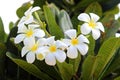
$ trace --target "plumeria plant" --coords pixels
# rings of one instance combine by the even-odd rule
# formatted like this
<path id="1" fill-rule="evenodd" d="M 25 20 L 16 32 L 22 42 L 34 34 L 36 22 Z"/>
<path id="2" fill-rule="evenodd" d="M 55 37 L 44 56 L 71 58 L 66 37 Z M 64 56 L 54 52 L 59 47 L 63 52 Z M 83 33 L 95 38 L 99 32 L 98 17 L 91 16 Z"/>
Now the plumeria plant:
<path id="1" fill-rule="evenodd" d="M 0 33 L 0 49 L 1 47 L 0 56 L 0 80 L 120 80 L 120 38 L 115 36 L 115 33 L 120 29 L 120 23 L 119 19 L 115 20 L 114 16 L 119 8 L 115 6 L 117 5 L 117 0 L 115 1 L 116 5 L 111 5 L 107 8 L 109 0 L 107 3 L 104 3 L 104 0 L 93 2 L 93 0 L 88 1 L 86 0 L 81 1 L 73 0 L 64 0 L 60 1 L 48 0 L 34 0 L 34 3 L 28 2 L 23 5 L 17 10 L 17 14 L 19 19 L 15 24 L 10 22 L 10 34 L 6 35 L 2 26 Z M 0 21 L 0 25 L 3 26 L 2 21 Z M 83 5 L 84 2 L 87 5 Z"/>

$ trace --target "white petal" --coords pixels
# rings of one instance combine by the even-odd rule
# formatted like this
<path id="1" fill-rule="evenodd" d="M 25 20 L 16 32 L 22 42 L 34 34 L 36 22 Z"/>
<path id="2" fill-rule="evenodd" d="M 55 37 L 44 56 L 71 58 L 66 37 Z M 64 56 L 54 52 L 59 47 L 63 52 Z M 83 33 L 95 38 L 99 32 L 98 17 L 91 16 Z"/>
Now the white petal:
<path id="1" fill-rule="evenodd" d="M 89 22 L 90 20 L 90 19 L 89 15 L 85 13 L 81 13 L 78 17 L 78 18 L 80 21 Z"/>
<path id="2" fill-rule="evenodd" d="M 27 46 L 32 47 L 35 43 L 35 38 L 31 37 L 29 38 L 25 38 L 24 41 L 23 41 L 25 46 Z"/>
<path id="3" fill-rule="evenodd" d="M 67 48 L 67 45 L 61 41 L 59 40 L 57 40 L 56 43 L 57 48 L 59 48 L 63 49 L 63 50 Z"/>
<path id="4" fill-rule="evenodd" d="M 21 55 L 22 57 L 30 50 L 25 46 L 22 48 Z"/>
<path id="5" fill-rule="evenodd" d="M 25 33 L 27 31 L 27 27 L 23 24 L 21 24 L 18 28 L 18 33 Z"/>
<path id="6" fill-rule="evenodd" d="M 67 55 L 68 57 L 73 59 L 76 58 L 77 58 L 78 54 L 78 52 L 76 48 L 77 47 L 70 46 L 67 51 Z"/>
<path id="7" fill-rule="evenodd" d="M 66 58 L 66 56 L 65 52 L 64 52 L 60 50 L 59 51 L 58 50 L 56 54 L 55 52 L 56 59 L 60 62 L 64 62 Z"/>
<path id="8" fill-rule="evenodd" d="M 97 27 L 95 27 L 99 29 L 103 32 L 104 32 L 104 28 L 101 22 L 97 22 L 96 25 L 97 23 Z"/>
<path id="9" fill-rule="evenodd" d="M 39 38 L 37 42 L 39 46 L 46 45 L 46 39 L 45 38 L 40 38 L 40 40 Z"/>
<path id="10" fill-rule="evenodd" d="M 28 63 L 33 63 L 35 60 L 35 53 L 30 52 L 26 55 L 26 59 Z"/>
<path id="11" fill-rule="evenodd" d="M 97 40 L 100 36 L 100 31 L 97 29 L 92 29 L 92 35 L 95 40 Z"/>
<path id="12" fill-rule="evenodd" d="M 55 38 L 54 40 L 55 36 L 53 36 L 48 38 L 47 37 L 46 43 L 49 45 L 51 45 L 55 43 Z"/>
<path id="13" fill-rule="evenodd" d="M 46 65 L 47 64 L 53 66 L 56 64 L 56 60 L 54 55 L 52 54 L 48 54 L 45 58 Z"/>
<path id="14" fill-rule="evenodd" d="M 72 40 L 72 38 L 76 38 L 77 34 L 76 35 L 76 30 L 75 29 L 72 29 L 68 30 L 64 33 L 71 38 Z"/>
<path id="15" fill-rule="evenodd" d="M 97 15 L 93 13 L 90 13 L 90 16 L 92 20 L 96 22 L 97 21 L 98 21 L 100 17 Z"/>
<path id="16" fill-rule="evenodd" d="M 62 42 L 66 44 L 68 47 L 70 44 L 70 39 L 62 39 Z"/>
<path id="17" fill-rule="evenodd" d="M 84 43 L 89 43 L 89 40 L 83 35 L 79 35 L 78 38 L 79 42 L 81 43 L 86 42 Z"/>
<path id="18" fill-rule="evenodd" d="M 28 27 L 28 29 L 34 29 L 39 27 L 41 25 L 33 24 L 29 24 Z"/>
<path id="19" fill-rule="evenodd" d="M 32 15 L 29 15 L 25 17 L 27 18 L 26 19 L 24 23 L 27 24 L 34 22 L 34 19 Z M 27 17 L 29 16 L 29 18 Z"/>
<path id="20" fill-rule="evenodd" d="M 79 51 L 82 55 L 85 55 L 88 51 L 88 45 L 83 43 L 83 44 L 78 45 L 77 47 Z"/>
<path id="21" fill-rule="evenodd" d="M 18 24 L 18 27 L 22 25 L 20 24 L 24 24 L 24 22 L 26 19 L 26 17 L 24 15 L 20 20 Z"/>
<path id="22" fill-rule="evenodd" d="M 32 7 L 31 12 L 34 12 L 40 9 L 41 8 L 37 6 L 33 8 Z"/>
<path id="23" fill-rule="evenodd" d="M 14 39 L 15 44 L 17 44 L 24 40 L 25 36 L 24 34 L 20 34 L 16 36 L 15 41 Z"/>
<path id="24" fill-rule="evenodd" d="M 90 33 L 91 31 L 91 30 L 90 26 L 86 23 L 85 22 L 82 26 L 81 24 L 81 33 L 85 35 Z"/>
<path id="25" fill-rule="evenodd" d="M 24 15 L 25 13 L 25 16 L 30 14 L 31 12 L 32 7 L 31 7 L 26 11 L 25 11 Z"/>
<path id="26" fill-rule="evenodd" d="M 43 30 L 39 29 L 35 29 L 34 31 L 34 35 L 37 37 L 44 37 L 45 36 L 45 32 Z"/>

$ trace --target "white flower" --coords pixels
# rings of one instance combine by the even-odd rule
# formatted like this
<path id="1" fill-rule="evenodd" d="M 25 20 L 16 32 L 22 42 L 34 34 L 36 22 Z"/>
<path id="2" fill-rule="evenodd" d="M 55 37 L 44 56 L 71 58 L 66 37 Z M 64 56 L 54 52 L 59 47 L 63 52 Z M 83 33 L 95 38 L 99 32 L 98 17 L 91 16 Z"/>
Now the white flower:
<path id="1" fill-rule="evenodd" d="M 22 26 L 18 28 L 18 33 L 20 33 L 16 36 L 15 41 L 16 44 L 22 42 L 20 41 L 25 41 L 25 40 L 29 41 L 29 38 L 33 37 L 34 38 L 36 37 L 40 38 L 45 36 L 45 34 L 43 30 L 39 29 L 37 25 L 28 25 L 28 27 L 24 26 Z"/>
<path id="2" fill-rule="evenodd" d="M 64 45 L 63 46 L 60 43 L 63 43 L 59 41 L 56 41 L 54 40 L 54 37 L 50 37 L 46 39 L 46 46 L 43 48 L 43 52 L 42 49 L 38 51 L 41 51 L 40 53 L 42 53 L 40 56 L 40 58 L 42 56 L 43 59 L 45 58 L 45 61 L 47 64 L 52 66 L 56 64 L 56 60 L 60 62 L 64 62 L 66 58 L 66 55 L 65 52 L 62 50 L 61 47 L 65 47 Z M 44 55 L 47 55 L 44 57 Z M 38 59 L 40 59 L 39 56 Z M 43 54 L 43 53 L 45 53 Z"/>
<path id="3" fill-rule="evenodd" d="M 35 60 L 36 51 L 37 51 L 40 46 L 43 46 L 39 43 L 42 43 L 41 40 L 39 40 L 36 42 L 34 38 L 30 38 L 29 40 L 24 42 L 24 46 L 25 45 L 22 49 L 21 54 L 22 58 L 25 54 L 27 54 L 26 57 L 27 62 L 29 63 L 33 63 Z"/>
<path id="4" fill-rule="evenodd" d="M 85 43 L 89 43 L 88 39 L 84 36 L 83 35 L 79 35 L 77 38 L 77 34 L 75 29 L 70 29 L 72 30 L 68 30 L 64 33 L 71 39 L 63 39 L 63 41 L 67 46 L 68 44 L 67 52 L 67 56 L 70 58 L 76 58 L 78 55 L 78 51 L 83 55 L 85 55 L 88 51 L 88 45 Z"/>
<path id="5" fill-rule="evenodd" d="M 100 31 L 104 32 L 104 28 L 101 22 L 96 22 L 99 20 L 99 16 L 93 13 L 90 13 L 90 17 L 89 15 L 85 13 L 81 13 L 78 17 L 78 18 L 80 21 L 84 21 L 85 22 L 82 26 L 81 24 L 81 33 L 87 35 L 85 34 L 90 34 L 88 33 L 92 32 L 92 35 L 95 40 L 97 40 L 100 36 Z"/>
<path id="6" fill-rule="evenodd" d="M 28 24 L 34 22 L 34 19 L 32 13 L 40 9 L 40 7 L 33 7 L 35 8 L 30 7 L 24 14 L 24 16 L 23 16 L 18 24 L 18 28 L 19 27 L 23 24 Z"/>
<path id="7" fill-rule="evenodd" d="M 120 37 L 120 33 L 116 33 L 115 36 L 116 37 Z"/>

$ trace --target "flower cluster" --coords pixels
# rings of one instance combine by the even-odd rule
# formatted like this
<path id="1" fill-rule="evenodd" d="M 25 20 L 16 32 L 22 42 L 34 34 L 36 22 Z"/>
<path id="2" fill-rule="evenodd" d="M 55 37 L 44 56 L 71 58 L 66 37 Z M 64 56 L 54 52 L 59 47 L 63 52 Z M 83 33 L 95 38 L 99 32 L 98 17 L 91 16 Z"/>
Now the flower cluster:
<path id="1" fill-rule="evenodd" d="M 99 18 L 100 17 L 93 13 L 90 13 L 90 18 L 88 14 L 84 13 L 80 14 L 78 17 L 78 19 L 85 22 L 81 27 L 81 33 L 83 34 L 77 35 L 77 31 L 74 29 L 67 30 L 65 33 L 66 37 L 66 38 L 59 40 L 55 40 L 55 36 L 46 37 L 45 34 L 44 30 L 42 30 L 40 25 L 36 24 L 37 22 L 34 18 L 32 14 L 36 11 L 40 9 L 39 7 L 33 7 L 35 8 L 30 7 L 25 13 L 23 17 L 21 19 L 18 24 L 18 34 L 15 38 L 14 40 L 16 44 L 23 42 L 24 46 L 21 51 L 21 55 L 23 58 L 26 54 L 26 59 L 28 63 L 32 63 L 36 60 L 35 59 L 41 60 L 45 60 L 46 64 L 51 65 L 53 65 L 52 66 L 56 64 L 56 60 L 60 62 L 64 62 L 66 60 L 66 56 L 67 57 L 74 59 L 77 58 L 79 52 L 82 55 L 86 55 L 88 51 L 88 47 L 89 41 L 84 35 L 88 34 L 88 33 L 92 32 L 93 37 L 95 40 L 99 38 L 100 36 L 100 30 L 104 32 L 104 29 L 102 23 L 98 22 L 97 22 Z"/>

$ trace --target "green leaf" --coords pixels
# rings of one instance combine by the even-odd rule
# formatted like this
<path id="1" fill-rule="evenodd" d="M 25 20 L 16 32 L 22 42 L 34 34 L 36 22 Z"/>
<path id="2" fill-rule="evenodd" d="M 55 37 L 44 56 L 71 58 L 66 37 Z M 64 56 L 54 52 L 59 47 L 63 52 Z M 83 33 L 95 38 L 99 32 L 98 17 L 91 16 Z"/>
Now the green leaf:
<path id="1" fill-rule="evenodd" d="M 104 70 L 106 66 L 114 55 L 116 51 L 120 46 L 120 38 L 112 38 L 108 39 L 108 40 L 104 42 L 99 51 L 97 56 L 100 57 L 96 59 L 96 61 L 98 64 L 95 70 L 94 75 L 95 79 L 98 80 L 96 79 L 101 79 L 101 78 L 104 74 L 105 70 Z"/>
<path id="2" fill-rule="evenodd" d="M 88 55 L 84 62 L 82 66 L 82 79 L 85 80 L 93 80 L 93 74 L 95 70 L 97 63 L 95 62 L 96 58 L 95 56 Z"/>
<path id="3" fill-rule="evenodd" d="M 35 6 L 33 7 L 37 6 L 41 7 L 42 10 L 43 6 L 44 5 L 46 0 L 34 0 L 33 6 Z"/>
<path id="4" fill-rule="evenodd" d="M 79 1 L 78 5 L 77 3 L 75 7 L 74 6 L 72 10 L 74 11 L 74 12 L 85 9 L 88 5 L 95 1 L 96 0 L 83 0 Z"/>
<path id="5" fill-rule="evenodd" d="M 14 23 L 12 22 L 10 22 L 9 25 L 9 30 L 10 30 L 14 27 Z"/>
<path id="6" fill-rule="evenodd" d="M 73 26 L 71 22 L 70 18 L 68 14 L 65 10 L 61 10 L 58 18 L 60 18 L 58 20 L 59 24 L 63 31 L 64 33 L 67 29 L 68 30 L 73 28 Z"/>
<path id="7" fill-rule="evenodd" d="M 118 76 L 118 77 L 113 80 L 120 80 L 120 76 Z"/>
<path id="8" fill-rule="evenodd" d="M 45 6 L 43 7 L 46 20 L 48 24 L 48 28 L 51 35 L 56 37 L 56 39 L 59 39 L 64 37 L 63 34 L 62 30 L 61 29 L 57 24 L 55 18 L 53 14 L 48 6 Z"/>
<path id="9" fill-rule="evenodd" d="M 119 9 L 118 6 L 115 6 L 115 7 L 105 12 L 104 15 L 113 14 L 114 15 L 118 13 L 119 13 Z"/>
<path id="10" fill-rule="evenodd" d="M 0 18 L 0 42 L 2 42 L 2 44 L 5 40 L 5 34 L 4 27 L 1 17 Z"/>
<path id="11" fill-rule="evenodd" d="M 24 16 L 24 13 L 27 9 L 28 11 L 28 9 L 31 5 L 31 3 L 30 2 L 26 2 L 28 3 L 24 3 L 20 8 L 18 8 L 16 12 L 18 17 L 20 18 Z"/>
<path id="12" fill-rule="evenodd" d="M 71 64 L 69 64 L 65 62 L 61 63 L 57 62 L 57 64 L 58 68 L 63 80 L 71 80 L 71 79 L 73 76 L 73 65 Z"/>
<path id="13" fill-rule="evenodd" d="M 33 75 L 40 79 L 45 80 L 52 80 L 48 75 L 42 72 L 33 64 L 27 63 L 26 61 L 16 58 L 15 55 L 11 54 L 13 53 L 7 52 L 6 55 L 14 62 L 23 69 Z"/>
<path id="14" fill-rule="evenodd" d="M 106 30 L 106 34 L 105 38 L 106 40 L 111 37 L 114 37 L 116 32 L 117 32 L 120 27 L 120 25 L 119 21 L 113 21 L 111 24 L 111 25 L 107 31 Z"/>
<path id="15" fill-rule="evenodd" d="M 5 64 L 6 66 L 5 62 L 5 58 L 6 48 L 5 44 L 1 43 L 0 44 L 0 79 L 4 80 L 5 78 Z"/>
<path id="16" fill-rule="evenodd" d="M 79 53 L 77 58 L 75 59 L 69 59 L 69 63 L 73 65 L 73 66 L 74 73 L 75 75 L 78 70 L 81 59 L 81 57 L 80 53 Z"/>
<path id="17" fill-rule="evenodd" d="M 88 13 L 94 13 L 100 16 L 102 16 L 102 9 L 101 5 L 97 2 L 95 2 L 91 3 L 86 9 L 85 12 Z"/>
<path id="18" fill-rule="evenodd" d="M 36 60 L 35 63 L 36 66 L 45 73 L 52 77 L 54 80 L 61 80 L 62 78 L 61 77 L 55 68 L 55 65 L 54 67 L 52 66 L 47 65 L 44 61 L 40 61 Z"/>
<path id="19" fill-rule="evenodd" d="M 88 37 L 90 44 L 89 42 L 89 46 L 88 55 L 94 55 L 95 42 L 95 41 L 91 35 L 89 38 Z"/>
<path id="20" fill-rule="evenodd" d="M 117 53 L 113 59 L 109 67 L 105 73 L 105 75 L 103 76 L 105 76 L 119 69 L 120 69 L 120 47 L 118 51 L 117 52 Z"/>

